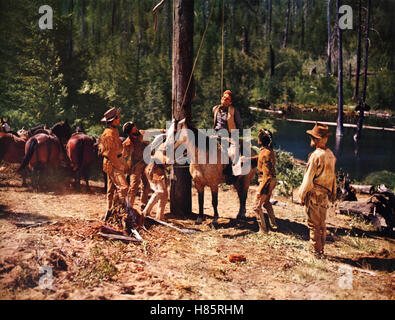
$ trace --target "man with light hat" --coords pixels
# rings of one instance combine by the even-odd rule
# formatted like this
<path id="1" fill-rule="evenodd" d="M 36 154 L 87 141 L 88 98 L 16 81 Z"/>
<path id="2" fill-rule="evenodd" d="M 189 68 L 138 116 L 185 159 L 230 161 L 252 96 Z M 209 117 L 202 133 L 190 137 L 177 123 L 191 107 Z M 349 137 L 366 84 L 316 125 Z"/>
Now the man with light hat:
<path id="1" fill-rule="evenodd" d="M 298 202 L 305 206 L 305 210 L 307 214 L 307 223 L 310 230 L 310 238 L 314 252 L 319 257 L 323 256 L 326 236 L 326 216 L 328 205 L 328 199 L 334 202 L 336 198 L 336 183 L 335 168 L 336 158 L 330 149 L 326 146 L 328 138 L 331 134 L 326 126 L 322 124 L 316 123 L 313 129 L 306 131 L 311 139 L 311 147 L 316 148 L 309 157 L 307 166 L 302 183 L 299 189 L 299 197 Z"/>
<path id="2" fill-rule="evenodd" d="M 121 203 L 125 204 L 125 200 L 128 190 L 128 185 L 124 176 L 125 165 L 122 158 L 122 144 L 119 137 L 118 127 L 120 124 L 120 108 L 112 108 L 106 112 L 100 122 L 106 123 L 106 127 L 99 141 L 99 153 L 104 156 L 103 163 L 103 170 L 107 175 L 107 210 L 104 220 L 105 222 L 108 218 L 113 208 L 114 197 L 117 191 L 121 202 Z"/>

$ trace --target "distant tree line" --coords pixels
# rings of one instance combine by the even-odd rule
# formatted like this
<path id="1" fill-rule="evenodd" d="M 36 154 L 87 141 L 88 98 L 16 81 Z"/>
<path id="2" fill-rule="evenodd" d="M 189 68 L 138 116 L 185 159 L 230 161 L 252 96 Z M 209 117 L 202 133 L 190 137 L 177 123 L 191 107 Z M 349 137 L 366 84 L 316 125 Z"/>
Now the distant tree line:
<path id="1" fill-rule="evenodd" d="M 2 0 L 0 4 L 0 31 L 2 41 L 0 47 L 0 115 L 9 116 L 15 127 L 30 126 L 42 123 L 52 124 L 64 118 L 96 135 L 101 131 L 100 119 L 107 108 L 117 106 L 121 108 L 124 120 L 133 120 L 141 127 L 163 127 L 171 117 L 172 0 L 166 0 L 155 17 L 151 11 L 159 1 L 145 0 L 50 0 L 45 2 L 53 8 L 53 30 L 38 29 L 40 0 Z M 337 72 L 339 59 L 336 6 L 336 1 L 318 0 L 195 0 L 194 35 L 194 53 L 198 51 L 206 24 L 209 24 L 194 74 L 194 98 L 192 102 L 192 119 L 198 127 L 211 127 L 211 107 L 220 101 L 222 50 L 224 54 L 223 86 L 235 93 L 235 105 L 239 108 L 247 127 L 256 120 L 249 110 L 261 98 L 269 104 L 304 104 L 321 106 L 338 104 Z M 344 104 L 355 104 L 362 98 L 364 78 L 368 77 L 365 100 L 372 108 L 395 110 L 394 34 L 392 30 L 395 1 L 378 0 L 371 3 L 371 9 L 368 39 L 364 38 L 366 21 L 366 0 L 341 1 L 353 8 L 353 30 L 342 30 L 342 57 L 344 69 L 343 98 Z M 366 40 L 369 44 L 369 62 L 366 74 L 363 68 Z M 222 26 L 224 31 L 224 46 L 222 49 Z"/>

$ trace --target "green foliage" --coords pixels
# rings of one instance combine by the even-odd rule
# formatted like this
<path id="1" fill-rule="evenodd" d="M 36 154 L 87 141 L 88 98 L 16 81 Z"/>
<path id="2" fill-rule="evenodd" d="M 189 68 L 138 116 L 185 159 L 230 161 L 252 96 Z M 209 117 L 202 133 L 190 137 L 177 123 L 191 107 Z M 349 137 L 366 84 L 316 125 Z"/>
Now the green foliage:
<path id="1" fill-rule="evenodd" d="M 102 115 L 109 107 L 116 106 L 122 109 L 122 121 L 133 120 L 140 128 L 163 127 L 171 117 L 172 96 L 171 91 L 172 8 L 171 1 L 167 1 L 158 13 L 156 31 L 152 17 L 152 9 L 158 2 L 153 0 L 46 1 L 54 10 L 54 30 L 39 30 L 38 25 L 40 0 L 2 0 L 0 6 L 0 35 L 2 40 L 0 54 L 0 115 L 10 116 L 13 129 L 45 123 L 49 126 L 66 117 L 75 125 L 82 125 L 84 129 L 96 136 L 100 133 Z M 334 105 L 337 100 L 337 86 L 336 71 L 329 78 L 326 74 L 326 4 L 310 1 L 308 6 L 296 6 L 290 18 L 287 48 L 282 48 L 285 24 L 286 0 L 272 1 L 272 19 L 271 34 L 267 33 L 267 17 L 262 1 L 234 1 L 225 1 L 224 32 L 224 49 L 222 45 L 222 1 L 195 1 L 194 16 L 194 55 L 200 46 L 204 29 L 208 21 L 207 32 L 193 76 L 193 88 L 196 95 L 192 102 L 192 120 L 197 127 L 212 128 L 212 107 L 221 101 L 221 63 L 224 63 L 223 90 L 230 89 L 234 94 L 234 105 L 239 109 L 246 128 L 271 125 L 248 108 L 256 105 L 257 99 L 264 99 L 272 104 L 289 104 Z M 368 78 L 367 102 L 374 108 L 395 109 L 393 90 L 394 84 L 394 46 L 391 13 L 395 8 L 395 3 L 383 1 L 372 9 L 372 31 L 370 37 L 369 71 L 377 74 Z M 351 63 L 355 71 L 356 29 L 344 32 L 344 65 Z M 354 81 L 344 81 L 344 98 L 346 103 L 351 103 Z M 274 53 L 274 75 L 270 76 L 270 45 Z M 243 51 L 243 27 L 248 35 L 247 50 Z M 311 75 L 310 70 L 315 67 L 317 72 Z M 212 7 L 213 11 L 211 19 L 207 20 Z M 333 57 L 333 72 L 337 60 Z"/>
<path id="2" fill-rule="evenodd" d="M 395 71 L 381 70 L 376 77 L 372 78 L 369 83 L 368 90 L 369 93 L 368 104 L 375 109 L 380 109 L 395 110 L 395 96 L 394 92 L 395 84 Z"/>
<path id="3" fill-rule="evenodd" d="M 293 195 L 293 190 L 298 187 L 302 183 L 304 172 L 304 167 L 295 163 L 291 153 L 280 150 L 275 150 L 276 160 L 276 166 L 275 166 L 278 184 L 276 188 L 280 194 L 288 196 Z"/>
<path id="4" fill-rule="evenodd" d="M 395 172 L 392 172 L 385 170 L 377 172 L 374 172 L 368 175 L 363 181 L 364 184 L 373 185 L 373 186 L 377 186 L 381 184 L 385 184 L 387 188 L 392 189 L 395 193 Z"/>

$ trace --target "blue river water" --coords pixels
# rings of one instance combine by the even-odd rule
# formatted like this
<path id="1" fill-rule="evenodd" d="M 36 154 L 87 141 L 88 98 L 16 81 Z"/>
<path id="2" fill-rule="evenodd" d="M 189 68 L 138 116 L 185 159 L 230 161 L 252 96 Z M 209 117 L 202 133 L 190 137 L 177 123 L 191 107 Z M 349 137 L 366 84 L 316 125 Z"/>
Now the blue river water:
<path id="1" fill-rule="evenodd" d="M 345 172 L 349 173 L 351 178 L 360 180 L 364 178 L 370 173 L 385 170 L 395 172 L 395 132 L 387 131 L 382 131 L 367 129 L 363 129 L 362 133 L 362 137 L 359 143 L 359 150 L 357 149 L 353 140 L 353 136 L 355 132 L 355 128 L 344 128 L 344 135 L 336 153 L 336 137 L 335 133 L 336 127 L 330 125 L 329 129 L 332 134 L 329 138 L 328 145 L 334 153 L 337 159 L 336 170 L 342 169 Z M 310 146 L 310 139 L 305 130 L 313 128 L 314 124 L 304 123 L 290 122 L 286 120 L 275 120 L 275 127 L 277 131 L 274 134 L 275 147 L 292 153 L 294 157 L 302 160 L 307 161 L 308 156 L 313 150 Z"/>

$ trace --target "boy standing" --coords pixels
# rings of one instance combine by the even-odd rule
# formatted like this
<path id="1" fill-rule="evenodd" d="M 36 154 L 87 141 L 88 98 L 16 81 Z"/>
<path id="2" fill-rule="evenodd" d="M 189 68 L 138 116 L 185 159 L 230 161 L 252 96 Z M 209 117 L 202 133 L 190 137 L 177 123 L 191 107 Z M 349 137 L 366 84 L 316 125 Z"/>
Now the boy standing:
<path id="1" fill-rule="evenodd" d="M 266 233 L 268 232 L 263 211 L 262 206 L 266 209 L 271 225 L 274 230 L 277 230 L 277 225 L 270 199 L 277 182 L 275 170 L 275 155 L 273 149 L 272 135 L 270 131 L 261 129 L 258 136 L 258 144 L 261 146 L 258 158 L 257 168 L 260 173 L 259 177 L 260 183 L 256 197 L 254 209 L 259 225 L 260 232 Z"/>
<path id="2" fill-rule="evenodd" d="M 299 190 L 299 203 L 305 206 L 305 210 L 307 214 L 307 223 L 310 230 L 310 237 L 314 251 L 317 256 L 322 256 L 324 253 L 324 248 L 326 236 L 326 216 L 328 205 L 328 199 L 334 202 L 336 198 L 336 184 L 335 167 L 336 159 L 331 150 L 326 146 L 328 138 L 331 134 L 327 126 L 316 123 L 313 129 L 305 131 L 310 135 L 311 141 L 311 147 L 315 148 L 314 152 L 310 154 L 307 166 L 303 180 Z"/>

